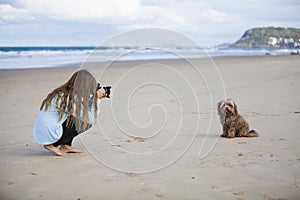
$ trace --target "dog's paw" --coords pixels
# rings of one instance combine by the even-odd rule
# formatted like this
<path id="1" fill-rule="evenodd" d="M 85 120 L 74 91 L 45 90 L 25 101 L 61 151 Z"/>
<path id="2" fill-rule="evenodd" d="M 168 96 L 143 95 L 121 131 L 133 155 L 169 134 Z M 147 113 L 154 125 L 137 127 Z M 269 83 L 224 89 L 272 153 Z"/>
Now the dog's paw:
<path id="1" fill-rule="evenodd" d="M 234 138 L 234 136 L 235 135 L 229 134 L 225 137 L 230 138 Z"/>

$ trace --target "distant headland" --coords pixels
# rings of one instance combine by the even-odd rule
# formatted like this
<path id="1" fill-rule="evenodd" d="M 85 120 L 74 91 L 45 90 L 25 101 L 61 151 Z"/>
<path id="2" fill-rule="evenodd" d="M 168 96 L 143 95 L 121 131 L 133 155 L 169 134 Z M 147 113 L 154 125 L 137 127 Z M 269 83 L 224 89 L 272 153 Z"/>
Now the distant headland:
<path id="1" fill-rule="evenodd" d="M 230 45 L 230 47 L 239 48 L 264 48 L 287 49 L 300 49 L 300 29 L 298 28 L 292 28 L 270 27 L 263 27 L 261 28 L 254 28 L 247 30 L 239 40 L 234 43 Z"/>

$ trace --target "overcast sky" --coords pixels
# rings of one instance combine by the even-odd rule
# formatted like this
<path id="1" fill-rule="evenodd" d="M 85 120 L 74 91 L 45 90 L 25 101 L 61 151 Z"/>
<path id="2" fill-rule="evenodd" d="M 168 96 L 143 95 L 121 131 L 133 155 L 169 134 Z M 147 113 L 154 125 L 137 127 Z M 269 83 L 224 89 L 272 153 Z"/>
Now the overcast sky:
<path id="1" fill-rule="evenodd" d="M 239 39 L 245 30 L 255 27 L 270 26 L 291 27 L 300 28 L 300 0 L 197 0 L 88 0 L 0 0 L 0 45 L 74 45 L 95 45 L 99 44 L 113 36 L 125 31 L 129 31 L 139 28 L 165 28 L 176 31 L 189 37 L 199 44 L 204 46 L 225 43 L 232 43 Z"/>

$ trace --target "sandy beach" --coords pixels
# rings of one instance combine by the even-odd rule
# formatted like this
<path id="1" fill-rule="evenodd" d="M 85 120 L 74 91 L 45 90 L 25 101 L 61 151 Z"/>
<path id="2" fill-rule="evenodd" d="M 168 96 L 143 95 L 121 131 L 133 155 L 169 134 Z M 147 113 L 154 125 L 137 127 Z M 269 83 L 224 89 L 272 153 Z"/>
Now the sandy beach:
<path id="1" fill-rule="evenodd" d="M 103 100 L 100 107 L 101 111 L 95 126 L 75 139 L 74 146 L 86 152 L 81 154 L 70 154 L 64 157 L 55 156 L 34 142 L 32 132 L 34 122 L 42 99 L 56 87 L 65 82 L 81 66 L 40 69 L 0 70 L 0 89 L 1 101 L 0 130 L 0 199 L 131 199 L 268 199 L 300 199 L 300 91 L 300 56 L 226 57 L 215 58 L 213 62 L 209 59 L 142 61 L 127 61 L 111 63 L 92 63 L 81 67 L 91 71 L 102 84 L 112 86 L 112 98 Z M 259 138 L 235 138 L 231 139 L 221 138 L 221 126 L 216 110 L 216 103 L 225 96 L 233 98 L 238 105 L 239 111 L 247 120 L 251 128 L 261 133 Z"/>

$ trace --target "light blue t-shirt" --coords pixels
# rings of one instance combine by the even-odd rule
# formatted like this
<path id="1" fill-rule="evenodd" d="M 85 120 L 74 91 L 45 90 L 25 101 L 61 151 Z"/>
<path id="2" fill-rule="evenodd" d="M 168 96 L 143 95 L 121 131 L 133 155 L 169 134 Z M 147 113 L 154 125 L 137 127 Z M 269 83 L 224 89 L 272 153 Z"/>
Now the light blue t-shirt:
<path id="1" fill-rule="evenodd" d="M 38 143 L 43 145 L 52 144 L 59 140 L 61 138 L 63 131 L 62 125 L 67 118 L 67 109 L 65 112 L 60 121 L 58 121 L 59 117 L 59 115 L 56 108 L 56 101 L 57 97 L 56 97 L 52 99 L 51 104 L 45 112 L 44 108 L 40 110 L 38 114 L 34 125 L 33 132 L 34 140 Z M 95 119 L 94 112 L 94 106 L 91 106 L 91 107 L 88 112 L 90 121 L 90 124 L 94 124 Z M 98 99 L 98 114 L 100 110 L 99 105 L 101 101 L 102 100 Z M 74 113 L 76 113 L 76 106 L 74 109 Z M 58 105 L 60 105 L 60 101 L 59 100 Z M 82 112 L 81 115 L 82 117 Z"/>

